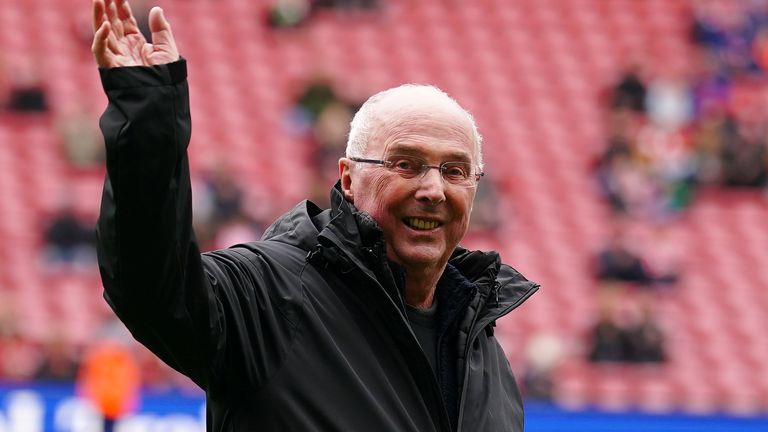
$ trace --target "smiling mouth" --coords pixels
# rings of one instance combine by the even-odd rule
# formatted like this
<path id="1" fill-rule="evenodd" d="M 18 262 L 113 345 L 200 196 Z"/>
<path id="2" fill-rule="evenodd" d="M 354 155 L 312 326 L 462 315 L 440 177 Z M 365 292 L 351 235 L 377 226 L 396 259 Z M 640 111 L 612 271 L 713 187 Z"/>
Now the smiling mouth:
<path id="1" fill-rule="evenodd" d="M 432 221 L 418 218 L 404 218 L 404 223 L 411 228 L 417 230 L 429 230 L 434 229 L 442 225 L 442 224 L 436 221 Z"/>

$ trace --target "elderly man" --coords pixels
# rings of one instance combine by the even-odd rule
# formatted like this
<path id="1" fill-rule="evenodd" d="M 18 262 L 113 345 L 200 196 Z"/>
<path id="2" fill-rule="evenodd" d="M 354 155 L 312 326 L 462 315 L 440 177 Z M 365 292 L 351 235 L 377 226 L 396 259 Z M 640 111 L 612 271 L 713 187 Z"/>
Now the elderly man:
<path id="1" fill-rule="evenodd" d="M 136 337 L 167 363 L 191 378 L 206 391 L 209 431 L 520 431 L 523 427 L 522 402 L 507 360 L 492 331 L 495 321 L 522 303 L 539 287 L 502 263 L 496 253 L 471 252 L 457 246 L 467 230 L 475 192 L 482 173 L 481 140 L 471 116 L 453 100 L 434 87 L 406 85 L 376 94 L 365 103 L 352 122 L 346 157 L 339 160 L 340 181 L 332 191 L 332 208 L 323 211 L 307 200 L 276 221 L 259 241 L 201 255 L 193 235 L 187 151 L 190 123 L 185 61 L 179 57 L 169 24 L 160 8 L 150 10 L 151 44 L 142 39 L 126 1 L 94 0 L 94 53 L 110 105 L 100 120 L 107 147 L 107 174 L 98 229 L 100 266 L 107 301 Z"/>

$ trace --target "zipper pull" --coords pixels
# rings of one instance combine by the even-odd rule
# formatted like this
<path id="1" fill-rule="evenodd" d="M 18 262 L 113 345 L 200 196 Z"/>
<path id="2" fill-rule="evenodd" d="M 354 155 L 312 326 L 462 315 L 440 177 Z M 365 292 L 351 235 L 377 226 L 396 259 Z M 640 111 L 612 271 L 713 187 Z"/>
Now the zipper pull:
<path id="1" fill-rule="evenodd" d="M 322 252 L 322 246 L 318 245 L 316 245 L 313 249 L 309 251 L 305 259 L 307 263 L 311 263 L 316 260 L 320 258 L 321 258 Z"/>
<path id="2" fill-rule="evenodd" d="M 500 284 L 498 281 L 494 283 L 493 290 L 492 290 L 494 295 L 495 301 L 495 306 L 498 307 L 500 302 L 499 301 L 499 294 Z"/>

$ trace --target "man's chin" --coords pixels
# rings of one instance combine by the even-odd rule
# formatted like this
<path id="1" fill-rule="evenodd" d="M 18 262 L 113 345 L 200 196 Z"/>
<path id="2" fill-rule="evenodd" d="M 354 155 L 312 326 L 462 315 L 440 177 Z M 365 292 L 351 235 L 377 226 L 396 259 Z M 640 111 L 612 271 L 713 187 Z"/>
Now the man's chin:
<path id="1" fill-rule="evenodd" d="M 390 259 L 407 268 L 425 268 L 439 267 L 444 264 L 445 256 L 445 252 L 442 248 L 409 247 L 406 245 L 407 250 L 395 250 L 394 256 L 390 256 Z"/>

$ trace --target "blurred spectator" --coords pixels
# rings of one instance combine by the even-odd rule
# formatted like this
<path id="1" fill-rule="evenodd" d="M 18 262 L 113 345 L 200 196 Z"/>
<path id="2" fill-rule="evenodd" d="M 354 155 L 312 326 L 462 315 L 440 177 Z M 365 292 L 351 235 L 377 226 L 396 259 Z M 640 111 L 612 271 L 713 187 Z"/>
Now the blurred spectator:
<path id="1" fill-rule="evenodd" d="M 602 193 L 617 213 L 633 216 L 652 214 L 654 209 L 658 207 L 654 202 L 658 195 L 656 187 L 643 169 L 642 165 L 635 160 L 634 148 L 626 147 L 624 142 L 618 140 L 613 142 L 601 159 L 597 172 L 597 179 Z"/>
<path id="2" fill-rule="evenodd" d="M 38 380 L 49 381 L 61 381 L 74 382 L 77 375 L 78 366 L 78 354 L 76 348 L 68 341 L 64 335 L 54 333 L 49 337 L 42 350 L 42 360 L 34 374 L 34 378 Z"/>
<path id="3" fill-rule="evenodd" d="M 650 81 L 648 88 L 646 104 L 648 118 L 657 126 L 668 131 L 678 130 L 687 124 L 693 118 L 693 98 L 688 82 L 678 73 L 670 71 Z"/>
<path id="4" fill-rule="evenodd" d="M 266 19 L 267 25 L 274 28 L 294 28 L 300 26 L 306 22 L 317 12 L 330 9 L 350 11 L 351 10 L 371 10 L 378 7 L 378 0 L 272 0 L 267 8 Z"/>
<path id="5" fill-rule="evenodd" d="M 472 216 L 470 222 L 470 230 L 476 232 L 482 232 L 490 234 L 494 234 L 500 225 L 500 216 L 498 206 L 498 200 L 495 183 L 484 180 L 478 186 L 473 207 Z"/>
<path id="6" fill-rule="evenodd" d="M 73 167 L 80 168 L 88 168 L 101 165 L 104 161 L 104 146 L 103 137 L 98 128 L 97 116 L 87 111 L 80 106 L 70 112 L 59 117 L 56 122 L 56 128 L 59 134 L 66 158 Z"/>
<path id="7" fill-rule="evenodd" d="M 318 115 L 312 129 L 312 139 L 315 150 L 315 165 L 317 173 L 329 177 L 322 184 L 334 183 L 331 177 L 338 177 L 338 159 L 345 155 L 346 141 L 349 130 L 349 125 L 354 114 L 352 107 L 340 101 L 334 101 L 326 105 Z"/>
<path id="8" fill-rule="evenodd" d="M 691 36 L 693 41 L 697 44 L 712 50 L 718 50 L 723 48 L 726 44 L 725 30 L 721 24 L 717 11 L 712 2 L 700 1 L 696 1 L 694 5 L 691 30 Z"/>
<path id="9" fill-rule="evenodd" d="M 6 106 L 8 110 L 20 113 L 40 113 L 49 111 L 49 105 L 47 97 L 47 92 L 40 74 L 41 68 L 28 61 L 23 64 L 16 70 L 12 74 L 9 78 L 9 92 Z"/>
<path id="10" fill-rule="evenodd" d="M 597 161 L 595 173 L 599 189 L 603 196 L 617 214 L 639 217 L 654 217 L 663 206 L 663 198 L 660 193 L 659 186 L 649 172 L 648 161 L 643 159 L 643 155 L 638 148 L 638 137 L 642 128 L 644 118 L 626 107 L 609 111 L 608 116 L 609 137 L 607 147 Z"/>
<path id="11" fill-rule="evenodd" d="M 104 418 L 104 432 L 113 432 L 115 423 L 118 419 L 133 411 L 137 406 L 141 381 L 139 368 L 133 355 L 127 347 L 121 343 L 109 340 L 101 340 L 91 346 L 83 359 L 77 378 L 78 392 L 90 401 L 98 410 Z"/>
<path id="12" fill-rule="evenodd" d="M 89 267 L 95 263 L 95 232 L 92 224 L 86 223 L 76 215 L 71 205 L 65 202 L 50 219 L 49 224 L 45 229 L 44 236 L 45 245 L 44 256 L 47 264 L 51 265 L 55 269 L 62 265 L 77 268 Z"/>
<path id="13" fill-rule="evenodd" d="M 763 122 L 757 122 L 742 120 L 738 128 L 739 133 L 736 138 L 728 141 L 722 151 L 722 181 L 725 186 L 740 187 L 765 187 L 767 178 L 768 155 L 766 151 L 766 146 L 768 142 L 767 125 Z"/>
<path id="14" fill-rule="evenodd" d="M 650 308 L 644 307 L 640 318 L 635 322 L 631 322 L 624 331 L 626 342 L 626 351 L 624 360 L 631 362 L 642 363 L 652 363 L 665 361 L 666 357 L 664 350 L 664 341 L 663 334 Z"/>
<path id="15" fill-rule="evenodd" d="M 693 66 L 690 85 L 694 110 L 694 119 L 699 120 L 703 116 L 716 110 L 725 111 L 731 97 L 733 85 L 732 80 L 718 69 L 716 62 L 710 57 L 703 56 Z"/>
<path id="16" fill-rule="evenodd" d="M 646 85 L 640 76 L 640 69 L 638 65 L 634 65 L 629 67 L 614 88 L 611 97 L 611 109 L 615 110 L 624 109 L 629 109 L 641 113 L 645 112 L 646 89 Z"/>
<path id="17" fill-rule="evenodd" d="M 688 206 L 692 200 L 696 171 L 695 156 L 685 135 L 678 129 L 668 129 L 651 123 L 641 129 L 637 137 L 637 155 L 645 167 L 645 173 L 648 181 L 653 185 L 655 194 L 646 207 L 653 212 L 651 216 L 657 220 L 663 220 Z"/>
<path id="18" fill-rule="evenodd" d="M 259 221 L 258 217 L 251 214 L 245 206 L 245 195 L 237 179 L 228 163 L 220 161 L 211 170 L 199 177 L 193 178 L 193 194 L 194 226 L 197 239 L 200 243 L 203 250 L 209 250 L 213 248 L 225 248 L 236 244 L 254 240 L 260 237 L 264 228 Z"/>
<path id="19" fill-rule="evenodd" d="M 655 274 L 638 254 L 632 250 L 624 228 L 621 223 L 616 223 L 613 228 L 611 236 L 607 244 L 597 255 L 597 263 L 596 276 L 599 280 L 606 281 L 629 283 L 645 286 L 655 283 L 671 283 L 677 280 L 677 274 Z"/>
<path id="20" fill-rule="evenodd" d="M 315 0 L 313 5 L 317 8 L 343 8 L 350 9 L 354 8 L 365 9 L 375 9 L 378 5 L 378 0 Z"/>
<path id="21" fill-rule="evenodd" d="M 204 192 L 209 203 L 209 213 L 201 216 L 208 220 L 216 227 L 242 214 L 243 208 L 243 192 L 236 178 L 232 173 L 232 169 L 224 163 L 219 163 L 211 172 L 203 176 Z"/>
<path id="22" fill-rule="evenodd" d="M 273 0 L 270 5 L 267 12 L 267 22 L 270 27 L 277 28 L 290 28 L 299 26 L 307 20 L 310 16 L 311 8 L 311 4 L 310 0 Z"/>
<path id="23" fill-rule="evenodd" d="M 620 238 L 614 238 L 598 256 L 598 277 L 604 280 L 628 282 L 643 284 L 648 284 L 652 280 L 651 276 L 639 258 L 625 247 Z"/>
<path id="24" fill-rule="evenodd" d="M 623 329 L 619 324 L 615 316 L 615 312 L 609 309 L 602 309 L 597 321 L 591 329 L 590 339 L 591 337 L 588 359 L 593 362 L 615 362 L 622 361 L 626 358 L 627 346 L 626 334 Z"/>
<path id="25" fill-rule="evenodd" d="M 202 251 L 210 250 L 212 241 L 215 234 L 215 228 L 212 221 L 213 209 L 212 199 L 206 183 L 203 179 L 201 175 L 197 175 L 194 171 L 191 174 L 193 218 L 193 228 Z"/>
<path id="26" fill-rule="evenodd" d="M 360 104 L 355 101 L 347 100 L 338 94 L 329 80 L 320 74 L 312 77 L 295 98 L 294 105 L 289 115 L 291 133 L 305 138 L 310 147 L 312 156 L 311 199 L 323 209 L 330 204 L 327 190 L 321 186 L 334 182 L 338 177 L 338 159 L 344 155 L 350 121 Z"/>
<path id="27" fill-rule="evenodd" d="M 734 118 L 726 113 L 722 107 L 714 105 L 704 111 L 692 132 L 692 144 L 695 152 L 696 182 L 701 185 L 717 185 L 722 183 L 723 177 L 723 160 L 722 156 L 729 142 L 736 140 L 738 136 L 737 126 Z"/>
<path id="28" fill-rule="evenodd" d="M 522 388 L 526 397 L 531 399 L 551 401 L 553 397 L 554 383 L 553 373 L 561 361 L 563 356 L 563 347 L 560 338 L 552 334 L 539 333 L 532 337 L 528 343 L 526 349 L 526 363 Z"/>
<path id="29" fill-rule="evenodd" d="M 722 71 L 730 75 L 756 71 L 757 67 L 752 55 L 752 45 L 757 32 L 759 23 L 752 19 L 751 12 L 748 6 L 748 2 L 695 2 L 692 30 L 693 41 L 711 54 L 718 62 Z"/>
<path id="30" fill-rule="evenodd" d="M 603 362 L 652 363 L 664 362 L 666 358 L 664 351 L 664 338 L 660 328 L 649 308 L 644 308 L 642 315 L 638 320 L 626 318 L 624 323 L 617 316 L 617 311 L 610 308 L 602 308 L 597 321 L 591 330 L 590 338 L 589 361 L 598 363 Z"/>
<path id="31" fill-rule="evenodd" d="M 322 76 L 315 76 L 309 80 L 309 82 L 295 98 L 294 108 L 297 112 L 294 115 L 295 118 L 303 121 L 311 125 L 315 123 L 323 110 L 333 103 L 340 103 L 341 101 L 329 80 Z"/>

